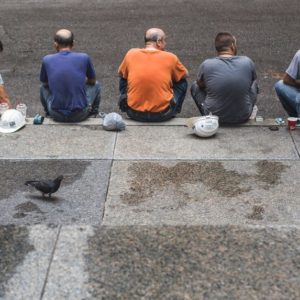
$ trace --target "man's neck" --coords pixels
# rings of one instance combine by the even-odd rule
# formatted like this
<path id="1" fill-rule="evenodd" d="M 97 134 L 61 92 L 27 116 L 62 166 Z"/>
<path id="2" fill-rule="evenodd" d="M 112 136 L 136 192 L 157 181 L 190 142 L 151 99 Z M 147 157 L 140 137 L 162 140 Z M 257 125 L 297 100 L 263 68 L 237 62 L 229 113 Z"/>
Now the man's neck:
<path id="1" fill-rule="evenodd" d="M 61 48 L 60 48 L 56 51 L 61 52 L 69 51 L 73 50 L 69 47 L 63 47 Z"/>
<path id="2" fill-rule="evenodd" d="M 156 47 L 157 46 L 152 43 L 146 43 L 144 49 L 153 51 L 156 50 L 160 50 Z"/>
<path id="3" fill-rule="evenodd" d="M 235 56 L 233 52 L 231 51 L 221 51 L 223 52 L 219 52 L 218 55 L 220 57 L 231 57 Z"/>

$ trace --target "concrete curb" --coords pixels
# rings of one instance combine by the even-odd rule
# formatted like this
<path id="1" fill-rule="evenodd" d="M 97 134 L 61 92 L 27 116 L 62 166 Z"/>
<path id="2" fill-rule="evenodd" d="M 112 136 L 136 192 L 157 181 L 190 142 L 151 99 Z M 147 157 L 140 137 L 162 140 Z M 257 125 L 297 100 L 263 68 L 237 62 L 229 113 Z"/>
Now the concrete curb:
<path id="1" fill-rule="evenodd" d="M 126 118 L 125 122 L 127 126 L 186 126 L 187 121 L 191 118 L 174 118 L 168 121 L 164 122 L 155 123 L 145 122 L 139 122 L 131 120 Z M 45 118 L 43 124 L 44 125 L 63 125 L 65 126 L 72 125 L 87 126 L 102 125 L 104 119 L 100 118 L 89 118 L 83 122 L 77 123 L 63 123 L 54 121 L 49 118 Z M 254 120 L 250 120 L 246 123 L 235 125 L 227 125 L 227 126 L 237 127 L 242 126 L 240 127 L 259 126 L 266 126 L 277 125 L 274 119 L 264 119 L 261 123 Z M 26 118 L 26 125 L 33 125 L 33 118 Z M 286 125 L 278 125 L 283 127 Z"/>

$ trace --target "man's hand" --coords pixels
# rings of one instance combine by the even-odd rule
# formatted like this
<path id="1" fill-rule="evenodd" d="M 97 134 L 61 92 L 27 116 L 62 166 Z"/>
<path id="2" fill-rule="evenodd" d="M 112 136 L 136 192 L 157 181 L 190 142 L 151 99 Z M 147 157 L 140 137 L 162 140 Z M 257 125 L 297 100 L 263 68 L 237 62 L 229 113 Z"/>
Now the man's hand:
<path id="1" fill-rule="evenodd" d="M 96 82 L 96 78 L 86 78 L 86 84 L 89 85 L 95 85 Z"/>

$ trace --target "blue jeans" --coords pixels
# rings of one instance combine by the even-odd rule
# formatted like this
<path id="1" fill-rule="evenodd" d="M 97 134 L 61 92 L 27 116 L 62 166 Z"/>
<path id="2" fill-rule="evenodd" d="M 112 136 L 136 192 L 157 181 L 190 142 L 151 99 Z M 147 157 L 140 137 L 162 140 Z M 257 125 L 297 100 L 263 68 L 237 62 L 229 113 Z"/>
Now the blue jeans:
<path id="1" fill-rule="evenodd" d="M 44 108 L 45 113 L 51 117 L 56 121 L 61 122 L 79 122 L 84 120 L 90 115 L 97 114 L 98 112 L 101 99 L 100 92 L 101 94 L 101 89 L 98 81 L 93 85 L 86 85 L 87 102 L 88 106 L 79 111 L 74 112 L 69 115 L 65 115 L 60 112 L 56 111 L 51 108 L 53 100 L 53 97 L 48 88 L 42 85 L 40 88 L 40 99 L 42 104 Z"/>
<path id="2" fill-rule="evenodd" d="M 279 80 L 275 85 L 275 90 L 278 97 L 284 109 L 285 109 L 289 116 L 294 117 L 300 117 L 300 89 L 283 83 L 283 80 Z"/>
<path id="3" fill-rule="evenodd" d="M 120 110 L 127 113 L 128 117 L 134 120 L 144 122 L 160 122 L 168 120 L 177 115 L 176 114 L 181 112 L 182 105 L 187 91 L 188 84 L 186 79 L 182 79 L 177 82 L 173 82 L 173 87 L 174 97 L 170 102 L 170 106 L 166 109 L 160 112 L 146 112 L 136 111 L 130 108 L 127 103 L 127 80 L 120 77 L 119 86 L 120 95 L 119 102 L 119 106 Z"/>

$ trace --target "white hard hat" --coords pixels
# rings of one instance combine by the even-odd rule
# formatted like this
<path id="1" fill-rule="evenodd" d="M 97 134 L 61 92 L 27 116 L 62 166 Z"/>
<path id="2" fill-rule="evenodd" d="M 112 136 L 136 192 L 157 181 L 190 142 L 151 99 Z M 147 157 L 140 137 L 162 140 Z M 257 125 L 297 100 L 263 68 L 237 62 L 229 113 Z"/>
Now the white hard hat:
<path id="1" fill-rule="evenodd" d="M 16 131 L 25 126 L 25 118 L 20 111 L 19 111 L 15 109 L 8 109 L 2 114 L 0 124 L 0 132 L 3 133 L 11 133 Z"/>
<path id="2" fill-rule="evenodd" d="M 217 132 L 219 125 L 218 118 L 219 120 L 218 116 L 210 115 L 206 116 L 202 116 L 194 119 L 192 128 L 194 133 L 198 136 L 203 137 L 208 137 L 212 136 Z"/>

